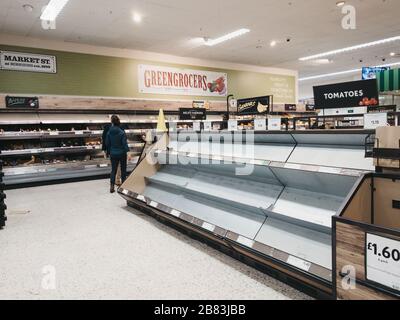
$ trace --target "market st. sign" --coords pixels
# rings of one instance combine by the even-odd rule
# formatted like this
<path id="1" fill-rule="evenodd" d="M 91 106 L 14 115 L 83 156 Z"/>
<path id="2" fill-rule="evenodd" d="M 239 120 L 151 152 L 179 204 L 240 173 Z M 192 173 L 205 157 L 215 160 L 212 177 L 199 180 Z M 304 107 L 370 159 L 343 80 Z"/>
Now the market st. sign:
<path id="1" fill-rule="evenodd" d="M 227 74 L 225 73 L 197 70 L 183 69 L 168 67 L 149 65 L 138 65 L 138 74 L 139 92 L 149 94 L 183 95 L 196 96 L 204 96 L 223 97 L 227 95 L 228 87 L 228 83 Z"/>
<path id="2" fill-rule="evenodd" d="M 13 52 L 5 51 L 0 51 L 0 70 L 21 71 L 29 72 L 50 73 L 54 74 L 58 72 L 57 71 L 56 56 L 42 55 L 30 53 Z"/>

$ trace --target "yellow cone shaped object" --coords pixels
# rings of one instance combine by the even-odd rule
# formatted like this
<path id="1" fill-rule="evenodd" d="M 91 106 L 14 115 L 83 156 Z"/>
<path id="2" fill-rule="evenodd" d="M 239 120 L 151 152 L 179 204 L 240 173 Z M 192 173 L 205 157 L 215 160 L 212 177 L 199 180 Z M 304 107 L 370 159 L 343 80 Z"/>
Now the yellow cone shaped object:
<path id="1" fill-rule="evenodd" d="M 160 109 L 158 119 L 157 128 L 157 132 L 165 132 L 169 131 L 167 129 L 165 117 L 163 110 L 164 109 Z"/>

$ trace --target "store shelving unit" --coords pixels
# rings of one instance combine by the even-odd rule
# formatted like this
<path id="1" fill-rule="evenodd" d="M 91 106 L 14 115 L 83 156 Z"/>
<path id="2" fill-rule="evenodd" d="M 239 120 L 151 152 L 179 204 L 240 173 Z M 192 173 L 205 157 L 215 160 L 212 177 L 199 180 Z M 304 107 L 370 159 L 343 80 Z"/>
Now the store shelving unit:
<path id="1" fill-rule="evenodd" d="M 287 132 L 254 132 L 254 141 L 248 141 L 244 134 L 241 143 L 228 131 L 202 133 L 201 143 L 194 139 L 200 133 L 186 132 L 174 137 L 170 136 L 164 147 L 161 138 L 153 151 L 159 161 L 157 165 L 143 160 L 119 191 L 129 204 L 203 237 L 218 243 L 268 266 L 272 265 L 281 272 L 302 282 L 320 293 L 329 295 L 332 289 L 332 268 L 331 225 L 332 217 L 339 214 L 349 194 L 357 185 L 364 174 L 374 170 L 372 159 L 365 159 L 364 140 L 374 131 L 360 130 L 312 130 Z"/>
<path id="2" fill-rule="evenodd" d="M 144 137 L 148 131 L 155 131 L 157 124 L 158 112 L 153 111 L 111 110 L 57 109 L 19 110 L 0 109 L 0 148 L 2 152 L 0 156 L 4 163 L 5 183 L 7 188 L 13 188 L 32 185 L 108 177 L 110 170 L 109 160 L 105 159 L 102 149 L 102 135 L 104 126 L 110 122 L 110 114 L 118 114 L 127 135 L 130 149 L 128 167 L 129 172 L 133 170 L 144 147 Z M 179 121 L 177 112 L 166 112 L 169 125 L 174 124 L 177 128 L 190 130 L 193 126 L 193 121 Z M 221 119 L 218 113 L 210 113 L 210 119 L 217 121 Z"/>
<path id="3" fill-rule="evenodd" d="M 2 229 L 5 225 L 5 223 L 7 219 L 5 212 L 7 208 L 5 204 L 6 194 L 5 196 L 4 190 L 5 186 L 3 182 L 3 175 L 4 177 L 3 169 L 3 165 L 1 159 L 0 162 L 0 229 Z M 1 155 L 1 150 L 0 153 Z"/>

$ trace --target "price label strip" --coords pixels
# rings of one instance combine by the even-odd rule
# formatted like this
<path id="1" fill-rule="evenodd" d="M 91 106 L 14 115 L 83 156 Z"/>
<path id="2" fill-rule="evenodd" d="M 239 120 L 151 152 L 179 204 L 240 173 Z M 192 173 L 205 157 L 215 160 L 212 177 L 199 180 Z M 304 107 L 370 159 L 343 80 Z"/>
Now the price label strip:
<path id="1" fill-rule="evenodd" d="M 387 287 L 400 293 L 400 241 L 367 233 L 366 236 L 366 278 L 367 280 Z"/>

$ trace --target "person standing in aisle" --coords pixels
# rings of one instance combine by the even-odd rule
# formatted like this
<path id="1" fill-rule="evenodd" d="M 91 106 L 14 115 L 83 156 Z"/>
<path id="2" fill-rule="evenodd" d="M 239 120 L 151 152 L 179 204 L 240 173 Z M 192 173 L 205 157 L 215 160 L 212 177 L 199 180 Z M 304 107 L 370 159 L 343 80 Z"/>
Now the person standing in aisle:
<path id="1" fill-rule="evenodd" d="M 119 164 L 121 167 L 121 177 L 122 183 L 126 180 L 127 174 L 127 154 L 129 151 L 129 147 L 127 141 L 127 137 L 125 131 L 121 129 L 121 125 L 119 117 L 114 114 L 111 118 L 112 125 L 109 129 L 106 138 L 106 151 L 110 156 L 112 168 L 110 182 L 110 192 L 113 193 L 115 192 L 116 177 Z"/>
<path id="2" fill-rule="evenodd" d="M 102 135 L 102 149 L 104 153 L 104 155 L 106 159 L 110 157 L 109 153 L 107 152 L 106 141 L 107 136 L 108 132 L 112 125 L 112 123 L 111 122 L 107 124 L 104 127 Z M 116 185 L 119 186 L 122 184 L 121 177 L 121 168 L 122 167 L 118 166 L 116 177 Z M 110 120 L 111 121 L 111 117 L 113 116 L 109 116 Z M 122 126 L 121 128 L 123 129 Z"/>

